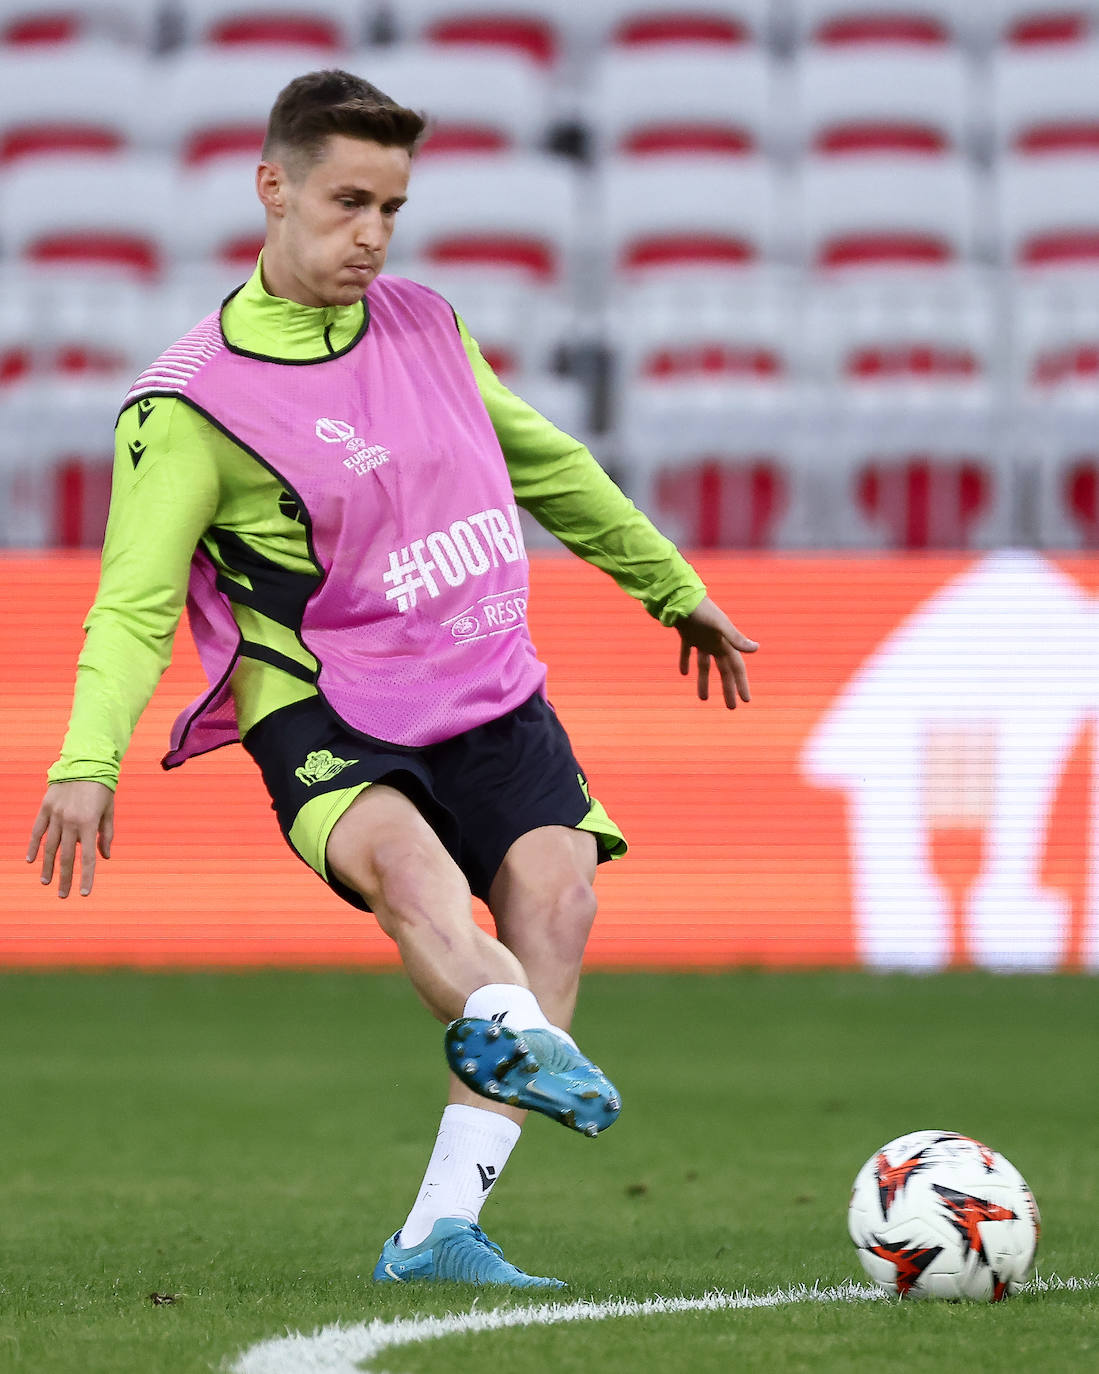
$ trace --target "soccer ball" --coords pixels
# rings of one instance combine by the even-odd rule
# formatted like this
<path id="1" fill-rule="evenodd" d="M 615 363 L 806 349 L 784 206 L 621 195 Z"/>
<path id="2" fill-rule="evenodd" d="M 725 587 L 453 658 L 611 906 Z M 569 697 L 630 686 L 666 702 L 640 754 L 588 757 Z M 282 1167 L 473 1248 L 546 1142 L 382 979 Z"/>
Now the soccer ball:
<path id="1" fill-rule="evenodd" d="M 956 1132 L 927 1130 L 906 1134 L 882 1146 L 862 1167 L 853 1184 L 847 1226 L 868 1277 L 888 1292 L 904 1298 L 1000 1301 L 1024 1283 L 1033 1264 L 1040 1231 L 1040 1218 L 1034 1197 L 1019 1171 L 1005 1158 L 980 1142 Z"/>

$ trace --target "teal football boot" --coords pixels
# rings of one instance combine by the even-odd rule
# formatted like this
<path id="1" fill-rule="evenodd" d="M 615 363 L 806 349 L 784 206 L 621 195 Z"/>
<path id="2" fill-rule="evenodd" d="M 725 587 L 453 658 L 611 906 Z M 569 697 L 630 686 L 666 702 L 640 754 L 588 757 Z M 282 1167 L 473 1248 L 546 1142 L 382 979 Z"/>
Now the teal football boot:
<path id="1" fill-rule="evenodd" d="M 616 1089 L 598 1067 L 551 1030 L 533 1029 L 520 1032 L 488 1019 L 461 1018 L 449 1024 L 444 1038 L 448 1063 L 458 1078 L 474 1091 L 491 1100 L 542 1113 L 586 1135 L 594 1136 L 615 1122 L 622 1106 Z"/>
<path id="2" fill-rule="evenodd" d="M 489 1240 L 479 1226 L 466 1220 L 451 1217 L 438 1220 L 428 1237 L 419 1245 L 403 1249 L 397 1245 L 400 1232 L 387 1240 L 373 1273 L 374 1282 L 455 1282 L 523 1288 L 558 1289 L 567 1286 L 560 1279 L 528 1275 L 504 1259 L 500 1247 Z"/>

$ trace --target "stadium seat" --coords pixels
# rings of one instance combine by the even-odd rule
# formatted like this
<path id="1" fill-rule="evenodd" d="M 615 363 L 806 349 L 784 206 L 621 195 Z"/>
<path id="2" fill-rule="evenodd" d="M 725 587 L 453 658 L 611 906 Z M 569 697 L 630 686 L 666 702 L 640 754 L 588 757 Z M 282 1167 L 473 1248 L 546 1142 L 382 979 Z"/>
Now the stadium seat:
<path id="1" fill-rule="evenodd" d="M 288 47 L 313 49 L 315 55 L 339 54 L 365 41 L 365 16 L 362 9 L 343 0 L 173 0 L 181 41 L 186 45 L 213 45 L 231 47 Z"/>
<path id="2" fill-rule="evenodd" d="M 977 250 L 979 234 L 978 195 L 975 178 L 963 157 L 946 153 L 936 158 L 906 159 L 868 154 L 856 159 L 812 158 L 802 166 L 798 186 L 802 251 L 806 264 L 830 273 L 893 270 L 945 270 L 970 260 Z"/>
<path id="3" fill-rule="evenodd" d="M 612 351 L 620 394 L 632 387 L 700 383 L 756 386 L 774 391 L 796 385 L 802 370 L 799 285 L 784 273 L 756 272 L 723 279 L 647 277 L 617 290 L 609 310 L 605 334 Z"/>
<path id="4" fill-rule="evenodd" d="M 523 275 L 472 266 L 442 266 L 430 261 L 406 261 L 400 273 L 436 289 L 462 317 L 490 365 L 509 386 L 518 375 L 534 375 L 556 368 L 575 337 L 573 313 L 561 291 L 551 283 L 532 281 Z"/>
<path id="5" fill-rule="evenodd" d="M 134 148 L 151 108 L 151 79 L 148 60 L 138 52 L 101 41 L 27 50 L 0 46 L 0 166 L 43 154 L 62 153 L 70 154 L 116 152 Z"/>
<path id="6" fill-rule="evenodd" d="M 762 388 L 754 382 L 739 386 L 726 380 L 667 382 L 642 380 L 624 390 L 621 423 L 615 435 L 623 466 L 623 484 L 634 500 L 672 540 L 687 548 L 719 547 L 753 549 L 795 547 L 811 542 L 811 492 L 797 454 L 798 410 L 785 390 Z"/>
<path id="7" fill-rule="evenodd" d="M 31 263 L 66 267 L 86 272 L 106 272 L 141 280 L 155 278 L 164 266 L 167 236 L 175 216 L 175 175 L 162 157 L 139 154 L 91 154 L 77 158 L 53 154 L 17 163 L 0 177 L 0 245 L 7 255 Z"/>
<path id="8" fill-rule="evenodd" d="M 113 431 L 119 403 L 119 388 L 115 382 L 70 381 L 63 384 L 45 382 L 27 385 L 0 399 L 0 544 L 29 547 L 94 548 L 101 543 L 107 515 L 113 459 Z"/>
<path id="9" fill-rule="evenodd" d="M 246 48 L 208 49 L 184 48 L 160 60 L 156 96 L 146 113 L 148 139 L 159 147 L 171 152 L 183 165 L 194 166 L 216 158 L 246 154 L 258 161 L 270 109 L 278 93 L 289 81 L 316 65 L 316 51 L 307 49 L 250 50 Z"/>
<path id="10" fill-rule="evenodd" d="M 568 58 L 572 48 L 578 8 L 571 0 L 464 0 L 401 0 L 387 9 L 396 38 L 403 41 L 418 40 L 449 46 L 502 49 L 519 53 L 549 70 Z"/>
<path id="11" fill-rule="evenodd" d="M 177 260 L 192 263 L 218 263 L 239 274 L 239 280 L 247 279 L 253 269 L 265 236 L 265 214 L 255 188 L 256 158 L 239 155 L 227 156 L 195 166 L 180 181 L 180 203 L 187 207 L 187 213 L 174 225 L 171 240 L 173 255 Z"/>
<path id="12" fill-rule="evenodd" d="M 159 41 L 162 7 L 153 0 L 56 0 L 52 3 L 35 3 L 31 0 L 0 0 L 0 47 L 12 46 L 28 54 L 33 49 L 93 41 L 106 41 L 152 51 Z"/>
<path id="13" fill-rule="evenodd" d="M 1037 541 L 1041 547 L 1063 550 L 1099 551 L 1099 444 L 1096 425 L 1099 416 L 1091 414 L 1086 429 L 1082 424 L 1071 428 L 1063 424 L 1047 435 L 1037 451 L 1034 465 L 1037 515 Z"/>
<path id="14" fill-rule="evenodd" d="M 983 7 L 982 20 L 988 42 L 1024 47 L 1073 44 L 1096 38 L 1096 25 L 1099 9 L 1094 0 L 997 0 L 996 4 Z"/>
<path id="15" fill-rule="evenodd" d="M 568 160 L 540 153 L 503 153 L 430 159 L 417 169 L 408 203 L 400 212 L 390 254 L 394 272 L 411 259 L 427 260 L 438 266 L 479 266 L 483 269 L 516 274 L 536 282 L 568 283 L 574 269 L 574 236 L 577 226 L 578 173 Z"/>
<path id="16" fill-rule="evenodd" d="M 997 170 L 997 191 L 1000 233 L 1000 254 L 1003 264 L 1035 272 L 1061 268 L 1099 273 L 1099 155 L 1073 154 L 1052 154 L 1039 158 L 1010 154 L 1000 159 Z"/>
<path id="17" fill-rule="evenodd" d="M 990 112 L 995 149 L 1000 153 L 1010 151 L 1031 156 L 1078 151 L 1099 152 L 1099 43 L 1068 45 L 1005 48 L 993 59 Z"/>
<path id="18" fill-rule="evenodd" d="M 602 0 L 599 4 L 587 7 L 582 19 L 589 42 L 596 46 L 611 45 L 630 48 L 658 48 L 670 45 L 687 45 L 696 50 L 699 45 L 715 45 L 723 47 L 745 43 L 766 43 L 770 37 L 773 5 L 767 0 Z"/>
<path id="19" fill-rule="evenodd" d="M 913 280 L 904 276 L 853 282 L 818 279 L 810 285 L 804 315 L 805 354 L 821 407 L 834 416 L 847 411 L 900 405 L 925 413 L 991 406 L 1001 377 L 1001 319 L 993 284 L 980 272 L 949 273 L 944 280 Z"/>
<path id="20" fill-rule="evenodd" d="M 600 279 L 630 279 L 673 271 L 738 272 L 763 265 L 776 254 L 780 222 L 779 183 L 770 161 L 759 157 L 720 159 L 696 155 L 639 159 L 619 156 L 607 158 L 598 173 Z"/>
<path id="21" fill-rule="evenodd" d="M 1086 408 L 1099 398 L 1099 275 L 1082 279 L 1077 273 L 1015 276 L 1009 299 L 1012 323 L 1009 381 L 1014 402 L 1028 412 L 1041 411 L 1058 404 L 1064 412 L 1079 404 Z"/>
<path id="22" fill-rule="evenodd" d="M 973 126 L 974 78 L 967 59 L 960 50 L 942 47 L 907 47 L 883 48 L 860 46 L 808 47 L 799 55 L 794 68 L 795 150 L 829 156 L 877 153 L 928 156 L 969 150 Z"/>
<path id="23" fill-rule="evenodd" d="M 373 48 L 353 55 L 347 66 L 402 103 L 427 114 L 430 120 L 429 136 L 417 154 L 418 158 L 444 154 L 534 150 L 547 144 L 553 119 L 549 83 L 544 72 L 520 54 L 507 49 L 446 49 L 426 43 L 413 43 Z"/>
<path id="24" fill-rule="evenodd" d="M 846 424 L 821 433 L 815 458 L 830 474 L 830 487 L 840 502 L 827 516 L 846 547 L 919 551 L 988 548 L 1010 540 L 1014 493 L 1012 464 L 1003 455 L 1002 436 L 997 430 L 993 408 L 930 415 L 906 406 L 846 416 Z"/>
<path id="25" fill-rule="evenodd" d="M 734 155 L 766 151 L 775 148 L 776 101 L 773 64 L 768 54 L 759 47 L 692 49 L 675 46 L 609 48 L 597 60 L 585 90 L 583 120 L 592 132 L 594 153 L 600 158 L 616 153 L 638 156 L 671 153 Z"/>
<path id="26" fill-rule="evenodd" d="M 147 361 L 148 321 L 152 304 L 150 291 L 142 284 L 11 265 L 0 276 L 0 391 L 23 384 L 37 384 L 47 380 L 114 379 L 120 397 L 133 376 Z"/>
<path id="27" fill-rule="evenodd" d="M 795 40 L 799 45 L 809 43 L 832 46 L 893 45 L 907 47 L 936 46 L 970 41 L 981 6 L 972 4 L 970 0 L 793 0 L 793 23 Z"/>

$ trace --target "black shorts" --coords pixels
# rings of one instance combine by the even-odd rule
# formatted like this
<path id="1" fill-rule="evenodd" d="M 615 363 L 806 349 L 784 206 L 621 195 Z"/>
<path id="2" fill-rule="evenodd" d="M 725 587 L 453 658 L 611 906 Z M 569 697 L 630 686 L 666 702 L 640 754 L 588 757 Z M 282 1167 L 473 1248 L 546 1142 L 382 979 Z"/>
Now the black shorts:
<path id="1" fill-rule="evenodd" d="M 466 878 L 474 895 L 484 900 L 507 851 L 518 838 L 537 827 L 559 825 L 591 831 L 596 837 L 600 862 L 626 853 L 625 838 L 600 804 L 589 796 L 586 780 L 555 712 L 539 693 L 508 714 L 444 741 L 419 748 L 405 748 L 359 735 L 337 719 L 319 696 L 276 710 L 253 727 L 242 742 L 260 768 L 281 829 L 289 844 L 341 897 L 362 910 L 369 909 L 361 897 L 327 872 L 324 849 L 334 824 L 363 790 L 372 783 L 383 783 L 404 793 L 425 817 Z"/>

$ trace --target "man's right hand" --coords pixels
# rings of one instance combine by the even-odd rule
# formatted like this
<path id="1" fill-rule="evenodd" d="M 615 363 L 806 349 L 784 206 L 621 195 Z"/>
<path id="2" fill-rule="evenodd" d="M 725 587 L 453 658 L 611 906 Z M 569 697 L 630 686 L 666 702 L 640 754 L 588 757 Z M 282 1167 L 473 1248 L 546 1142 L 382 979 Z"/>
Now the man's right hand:
<path id="1" fill-rule="evenodd" d="M 41 882 L 47 885 L 52 881 L 56 858 L 60 859 L 58 896 L 66 899 L 71 889 L 77 844 L 80 846 L 80 892 L 84 897 L 91 892 L 96 864 L 96 848 L 105 859 L 109 858 L 114 826 L 114 792 L 105 784 L 86 779 L 49 784 L 31 833 L 27 856 L 27 863 L 34 863 L 44 840 Z"/>

